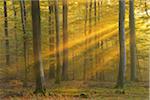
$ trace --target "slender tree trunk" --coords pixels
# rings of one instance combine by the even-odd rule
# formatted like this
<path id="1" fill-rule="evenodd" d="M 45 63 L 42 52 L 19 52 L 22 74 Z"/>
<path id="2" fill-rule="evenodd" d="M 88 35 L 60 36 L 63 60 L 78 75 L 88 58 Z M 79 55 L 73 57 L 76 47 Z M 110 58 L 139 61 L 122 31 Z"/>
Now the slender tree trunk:
<path id="1" fill-rule="evenodd" d="M 100 1 L 98 0 L 98 5 L 97 3 L 98 7 L 98 20 L 100 20 Z"/>
<path id="2" fill-rule="evenodd" d="M 136 52 L 136 40 L 135 29 L 135 25 L 134 10 L 134 0 L 129 0 L 129 6 L 130 4 L 129 9 L 129 20 L 130 34 L 130 52 L 131 62 L 130 60 L 131 66 L 131 81 L 135 81 L 137 78 L 136 71 L 137 73 L 136 68 L 136 61 L 137 63 L 136 59 L 137 61 Z"/>
<path id="3" fill-rule="evenodd" d="M 98 0 L 98 20 L 100 20 L 102 7 L 102 0 Z"/>
<path id="4" fill-rule="evenodd" d="M 13 9 L 14 15 L 14 27 L 15 41 L 15 61 L 18 62 L 18 39 L 16 29 L 17 31 L 17 26 L 15 25 L 17 25 L 16 21 L 17 19 L 17 15 L 16 8 L 14 2 L 14 0 L 12 0 Z M 18 64 L 16 64 L 16 79 L 18 75 L 19 77 L 18 73 L 19 71 Z"/>
<path id="5" fill-rule="evenodd" d="M 123 88 L 124 87 L 125 77 L 126 62 L 126 53 L 125 38 L 125 25 L 124 27 L 125 21 L 125 0 L 119 0 L 119 36 L 120 50 L 120 56 L 119 69 L 118 78 L 117 87 L 119 88 Z"/>
<path id="6" fill-rule="evenodd" d="M 94 53 L 95 59 L 95 63 L 94 67 L 96 67 L 97 69 L 98 65 L 98 55 L 97 51 L 99 47 L 99 41 L 98 34 L 95 34 L 95 49 Z M 95 24 L 96 26 L 97 16 L 97 2 L 99 1 L 95 0 L 94 1 L 94 10 L 95 20 Z M 98 79 L 98 70 L 95 75 L 95 79 Z"/>
<path id="7" fill-rule="evenodd" d="M 68 7 L 67 0 L 63 0 L 63 61 L 62 74 L 62 78 L 63 80 L 67 80 L 68 78 Z"/>
<path id="8" fill-rule="evenodd" d="M 48 1 L 49 3 L 49 48 L 50 52 L 53 52 L 54 53 L 55 49 L 55 38 L 54 25 L 55 25 L 54 20 L 54 2 L 50 0 Z M 53 54 L 51 56 L 50 54 L 49 60 L 50 58 L 49 63 L 49 78 L 51 79 L 55 77 L 55 61 L 54 57 L 55 59 L 55 54 Z"/>
<path id="9" fill-rule="evenodd" d="M 25 1 L 24 0 L 20 0 L 21 16 L 22 27 L 23 33 L 23 38 L 24 42 L 23 40 L 24 48 L 24 62 L 25 70 L 24 75 L 25 73 L 24 80 L 24 84 L 23 84 L 26 88 L 27 84 L 27 65 L 28 67 L 27 62 L 27 57 L 28 53 L 27 50 L 28 46 L 27 48 L 27 39 L 26 26 L 26 14 Z"/>
<path id="10" fill-rule="evenodd" d="M 150 17 L 149 13 L 148 12 L 147 1 L 148 0 L 145 0 L 145 4 L 144 2 L 145 7 L 145 11 L 147 16 Z"/>
<path id="11" fill-rule="evenodd" d="M 8 28 L 8 21 L 7 8 L 7 4 L 6 0 L 4 0 L 4 25 L 5 39 L 5 44 L 6 48 L 5 46 L 6 52 L 6 65 L 9 66 L 10 65 L 10 61 L 9 48 L 9 41 Z"/>
<path id="12" fill-rule="evenodd" d="M 30 3 L 32 4 L 31 10 L 32 8 L 32 20 L 33 36 L 33 45 L 34 57 L 34 61 L 35 65 L 34 68 L 36 80 L 36 88 L 35 93 L 45 93 L 45 83 L 44 74 L 42 62 L 41 51 L 41 30 L 40 15 L 40 11 L 39 0 L 34 0 Z"/>
<path id="13" fill-rule="evenodd" d="M 92 10 L 93 4 L 93 0 L 90 0 L 89 7 L 89 33 L 87 34 L 91 34 L 92 32 Z M 93 57 L 93 53 L 92 52 L 93 48 L 91 48 L 87 50 L 87 58 L 88 66 L 93 67 L 93 61 L 94 61 Z M 90 44 L 92 40 L 90 39 L 86 40 L 88 41 L 87 44 Z M 92 75 L 93 78 L 93 73 L 91 73 Z M 88 46 L 87 45 L 87 47 L 88 47 Z"/>
<path id="14" fill-rule="evenodd" d="M 85 36 L 87 32 L 87 27 L 88 15 L 88 0 L 86 0 L 85 9 L 85 19 L 84 30 Z"/>
<path id="15" fill-rule="evenodd" d="M 59 84 L 61 79 L 61 75 L 60 77 L 61 73 L 61 69 L 60 58 L 60 26 L 59 15 L 59 11 L 58 13 L 59 9 L 58 4 L 58 0 L 55 0 L 55 19 L 56 23 L 55 21 L 56 25 L 56 59 L 57 63 L 56 74 L 56 79 L 55 83 Z"/>
<path id="16" fill-rule="evenodd" d="M 76 76 L 75 78 L 76 74 L 75 76 L 76 69 L 75 71 L 76 66 L 75 61 L 75 52 L 73 52 L 72 55 L 73 67 L 73 80 L 75 80 Z"/>
<path id="17" fill-rule="evenodd" d="M 95 23 L 96 25 L 97 17 L 97 2 L 98 1 L 94 0 L 94 17 Z"/>
<path id="18" fill-rule="evenodd" d="M 87 38 L 87 28 L 88 14 L 88 0 L 86 0 L 85 9 L 85 26 L 84 24 L 85 32 L 84 30 L 85 38 L 85 46 L 84 57 L 84 61 L 83 74 L 83 79 L 86 80 L 86 74 L 87 60 L 87 50 L 86 52 L 87 48 L 87 43 L 88 45 L 87 41 L 86 36 Z"/>
<path id="19" fill-rule="evenodd" d="M 91 31 L 92 23 L 92 0 L 90 0 L 89 9 L 89 33 L 91 33 L 92 29 Z"/>

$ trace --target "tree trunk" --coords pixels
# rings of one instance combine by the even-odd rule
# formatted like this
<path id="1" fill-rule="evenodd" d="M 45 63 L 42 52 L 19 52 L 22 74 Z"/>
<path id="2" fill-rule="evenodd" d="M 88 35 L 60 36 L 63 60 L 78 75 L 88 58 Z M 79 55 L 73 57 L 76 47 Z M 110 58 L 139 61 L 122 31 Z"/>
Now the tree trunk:
<path id="1" fill-rule="evenodd" d="M 145 6 L 145 11 L 147 16 L 150 17 L 149 13 L 148 12 L 147 0 L 145 0 L 144 4 Z"/>
<path id="2" fill-rule="evenodd" d="M 56 59 L 57 63 L 56 74 L 56 79 L 55 83 L 59 84 L 61 79 L 61 75 L 60 77 L 61 73 L 61 69 L 60 58 L 60 27 L 59 14 L 58 10 L 59 10 L 58 4 L 58 0 L 55 0 L 55 19 L 56 23 L 55 21 L 56 25 Z"/>
<path id="3" fill-rule="evenodd" d="M 100 20 L 102 7 L 102 0 L 98 0 L 98 20 Z"/>
<path id="4" fill-rule="evenodd" d="M 136 40 L 135 29 L 135 25 L 134 10 L 134 0 L 129 0 L 129 6 L 130 4 L 129 9 L 129 21 L 130 35 L 130 58 L 131 62 L 130 60 L 131 66 L 131 81 L 135 81 L 137 78 L 136 71 L 137 73 L 136 68 L 136 59 L 137 61 L 136 52 Z"/>
<path id="5" fill-rule="evenodd" d="M 120 56 L 119 69 L 118 78 L 117 87 L 119 88 L 123 88 L 124 86 L 125 79 L 125 75 L 126 61 L 126 53 L 125 38 L 125 25 L 124 27 L 125 21 L 125 0 L 119 0 L 119 36 L 120 50 Z"/>
<path id="6" fill-rule="evenodd" d="M 67 80 L 68 78 L 68 24 L 67 26 L 68 22 L 68 9 L 67 0 L 63 0 L 63 61 L 62 74 L 62 78 L 63 80 Z"/>
<path id="7" fill-rule="evenodd" d="M 49 3 L 49 48 L 50 52 L 53 52 L 53 54 L 49 56 L 49 60 L 50 58 L 49 63 L 49 78 L 51 79 L 55 78 L 55 53 L 54 55 L 55 47 L 55 35 L 54 28 L 55 22 L 54 18 L 55 20 L 54 15 L 54 2 L 50 0 L 48 1 Z"/>
<path id="8" fill-rule="evenodd" d="M 97 4 L 96 0 L 94 0 L 94 17 L 95 23 L 96 25 L 97 17 L 97 7 L 96 2 Z"/>
<path id="9" fill-rule="evenodd" d="M 14 15 L 14 27 L 15 41 L 15 61 L 18 62 L 18 42 L 17 31 L 16 33 L 17 29 L 17 25 L 16 27 L 17 24 L 16 19 L 17 19 L 17 15 L 16 8 L 14 2 L 14 0 L 12 0 L 13 9 Z M 19 77 L 18 73 L 19 71 L 18 64 L 16 64 L 16 79 L 18 75 Z"/>
<path id="10" fill-rule="evenodd" d="M 36 88 L 35 93 L 45 93 L 45 83 L 44 74 L 42 62 L 41 53 L 41 30 L 40 15 L 40 11 L 39 0 L 34 0 L 30 3 L 32 4 L 31 10 L 32 8 L 32 20 L 33 36 L 33 43 L 34 59 L 34 64 L 35 62 L 34 68 L 36 80 Z"/>
<path id="11" fill-rule="evenodd" d="M 84 56 L 84 60 L 83 73 L 83 79 L 86 80 L 86 74 L 87 60 L 87 50 L 86 52 L 87 48 L 87 44 L 88 45 L 86 37 L 87 37 L 87 27 L 88 13 L 88 0 L 86 0 L 85 9 L 85 23 L 84 28 L 85 28 L 84 32 L 85 36 L 85 47 Z"/>
<path id="12" fill-rule="evenodd" d="M 8 21 L 7 16 L 8 18 L 7 11 L 7 4 L 6 0 L 4 0 L 4 25 L 5 39 L 5 44 L 6 48 L 5 46 L 6 52 L 6 65 L 9 66 L 10 65 L 10 61 L 9 48 L 9 41 L 8 28 Z"/>
<path id="13" fill-rule="evenodd" d="M 91 33 L 92 29 L 91 31 L 92 23 L 92 0 L 90 0 L 89 9 L 89 33 Z"/>
<path id="14" fill-rule="evenodd" d="M 24 64 L 25 70 L 24 74 L 25 72 L 24 81 L 23 83 L 25 83 L 22 85 L 26 87 L 27 85 L 27 65 L 28 67 L 27 62 L 27 54 L 28 56 L 27 47 L 28 49 L 27 44 L 27 40 L 26 27 L 26 14 L 25 1 L 24 0 L 20 0 L 21 16 L 22 27 L 23 33 L 23 37 L 24 51 Z"/>

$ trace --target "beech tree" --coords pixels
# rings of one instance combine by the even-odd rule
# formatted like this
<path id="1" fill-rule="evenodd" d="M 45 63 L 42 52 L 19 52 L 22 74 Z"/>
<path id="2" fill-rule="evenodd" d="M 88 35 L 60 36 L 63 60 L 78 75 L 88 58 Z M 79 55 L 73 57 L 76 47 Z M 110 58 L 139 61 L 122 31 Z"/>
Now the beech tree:
<path id="1" fill-rule="evenodd" d="M 55 0 L 55 16 L 56 30 L 56 60 L 57 64 L 56 71 L 56 79 L 55 83 L 59 84 L 61 79 L 61 75 L 60 77 L 61 73 L 61 69 L 60 56 L 60 25 L 59 14 L 58 10 L 59 12 L 58 8 L 59 10 L 58 4 L 58 0 Z"/>
<path id="2" fill-rule="evenodd" d="M 49 4 L 48 10 L 49 12 L 48 11 L 49 15 L 49 23 L 48 24 L 49 28 L 48 32 L 49 30 L 49 51 L 52 52 L 53 52 L 53 54 L 49 56 L 49 78 L 52 79 L 55 77 L 55 56 L 56 56 L 54 52 L 55 52 L 55 20 L 54 16 L 55 18 L 54 13 L 55 13 L 54 8 L 54 1 L 49 0 L 48 2 Z"/>
<path id="3" fill-rule="evenodd" d="M 98 1 L 94 0 L 94 17 L 95 23 L 96 25 L 97 17 L 97 2 Z"/>
<path id="4" fill-rule="evenodd" d="M 91 33 L 92 29 L 91 31 L 92 23 L 92 0 L 90 0 L 89 5 L 89 33 Z"/>
<path id="5" fill-rule="evenodd" d="M 88 6 L 89 8 L 88 4 L 88 0 L 86 0 L 85 7 L 85 19 L 84 28 L 84 32 L 85 38 L 86 38 L 87 34 L 87 28 L 88 14 Z M 83 74 L 83 79 L 86 80 L 86 75 L 87 71 L 86 73 L 87 61 L 87 51 L 85 50 L 84 54 L 84 61 Z M 87 39 L 86 39 L 85 40 L 85 47 L 86 50 L 87 49 Z"/>
<path id="6" fill-rule="evenodd" d="M 137 78 L 137 74 L 136 76 L 137 73 L 136 68 L 137 70 L 136 65 L 136 58 L 137 60 L 136 53 L 136 40 L 135 29 L 135 25 L 134 10 L 134 0 L 129 0 L 129 21 L 130 35 L 130 55 L 131 59 L 130 57 L 131 62 L 130 60 L 131 66 L 131 81 L 135 81 Z"/>
<path id="7" fill-rule="evenodd" d="M 31 6 L 32 12 L 32 21 L 33 37 L 33 43 L 34 59 L 34 68 L 36 80 L 36 89 L 34 93 L 44 93 L 45 91 L 45 83 L 44 74 L 42 62 L 41 53 L 41 30 L 40 15 L 40 11 L 39 0 L 34 0 L 31 2 L 32 8 Z"/>
<path id="8" fill-rule="evenodd" d="M 62 0 L 63 2 L 63 61 L 62 74 L 62 78 L 63 80 L 67 80 L 68 78 L 68 7 L 67 0 Z"/>
<path id="9" fill-rule="evenodd" d="M 117 87 L 119 88 L 123 88 L 124 86 L 125 79 L 125 75 L 126 61 L 126 53 L 125 38 L 125 24 L 124 26 L 125 22 L 125 0 L 119 0 L 119 38 L 120 50 L 120 54 L 119 69 L 118 76 Z"/>
<path id="10" fill-rule="evenodd" d="M 10 65 L 10 61 L 9 48 L 9 41 L 8 28 L 8 22 L 7 17 L 8 19 L 7 8 L 7 2 L 8 1 L 4 0 L 4 28 L 5 38 L 5 42 L 6 56 L 6 65 L 9 66 Z"/>
<path id="11" fill-rule="evenodd" d="M 13 8 L 12 6 L 13 10 L 14 20 L 15 20 L 14 23 L 14 28 L 15 42 L 15 61 L 18 62 L 18 42 L 17 29 L 17 20 L 16 22 L 17 17 L 17 13 L 16 8 L 14 2 L 14 0 L 12 0 L 12 4 Z M 19 74 L 17 72 L 19 71 L 18 66 L 18 64 L 16 64 L 16 76 Z"/>
<path id="12" fill-rule="evenodd" d="M 24 54 L 24 63 L 25 69 L 24 74 L 25 72 L 24 81 L 24 85 L 26 88 L 27 84 L 27 65 L 28 67 L 27 60 L 28 53 L 27 48 L 28 48 L 27 45 L 27 39 L 26 26 L 26 12 L 25 1 L 24 0 L 20 0 L 21 16 L 22 27 L 23 35 L 23 40 Z"/>

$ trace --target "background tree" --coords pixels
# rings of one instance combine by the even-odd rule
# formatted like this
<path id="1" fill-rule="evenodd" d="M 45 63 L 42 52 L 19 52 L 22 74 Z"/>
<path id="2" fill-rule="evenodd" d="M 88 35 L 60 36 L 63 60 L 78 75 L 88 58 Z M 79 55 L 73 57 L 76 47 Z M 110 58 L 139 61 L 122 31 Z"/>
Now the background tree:
<path id="1" fill-rule="evenodd" d="M 54 1 L 49 0 L 48 2 L 49 4 L 49 8 L 48 6 L 49 13 L 48 11 L 49 15 L 49 24 L 48 22 L 49 30 L 48 28 L 49 34 L 49 51 L 52 52 L 53 52 L 49 57 L 49 78 L 51 79 L 55 78 L 55 62 L 56 64 L 55 59 L 56 57 L 54 56 L 56 56 L 54 52 L 55 52 L 55 37 L 56 39 L 55 34 L 55 20 L 54 16 L 55 18 L 54 13 L 55 15 L 54 6 Z"/>
<path id="2" fill-rule="evenodd" d="M 63 2 L 63 61 L 62 74 L 62 78 L 63 80 L 67 80 L 68 78 L 68 7 L 67 0 L 62 0 Z"/>
<path id="3" fill-rule="evenodd" d="M 145 3 L 145 11 L 147 16 L 150 17 L 148 10 L 149 9 L 147 5 L 147 1 L 149 0 L 145 0 L 144 5 Z"/>
<path id="4" fill-rule="evenodd" d="M 4 27 L 5 37 L 5 41 L 6 55 L 6 65 L 9 66 L 10 65 L 10 61 L 9 48 L 9 41 L 8 28 L 8 22 L 7 17 L 8 19 L 7 8 L 7 4 L 6 0 L 4 0 Z"/>
<path id="5" fill-rule="evenodd" d="M 20 0 L 21 16 L 22 27 L 23 35 L 23 40 L 24 54 L 24 63 L 25 69 L 24 74 L 25 72 L 24 81 L 24 85 L 26 88 L 27 84 L 27 68 L 28 64 L 27 63 L 27 57 L 28 59 L 27 55 L 28 57 L 28 52 L 27 47 L 28 49 L 27 44 L 27 39 L 26 26 L 26 12 L 25 1 L 24 0 Z"/>
<path id="6" fill-rule="evenodd" d="M 15 41 L 15 54 L 16 58 L 15 56 L 15 61 L 18 62 L 18 42 L 17 29 L 17 13 L 15 5 L 14 0 L 12 0 L 13 11 L 14 15 L 13 13 L 14 17 L 14 21 L 15 19 L 14 23 L 14 27 Z M 19 68 L 18 69 L 18 64 L 16 64 L 16 78 L 18 76 Z"/>
<path id="7" fill-rule="evenodd" d="M 92 0 L 90 0 L 89 5 L 89 33 L 91 33 L 92 29 L 91 31 L 92 23 Z"/>
<path id="8" fill-rule="evenodd" d="M 59 11 L 58 0 L 55 0 L 55 19 L 56 23 L 55 21 L 56 25 L 56 60 L 57 64 L 56 73 L 56 79 L 55 83 L 59 84 L 61 79 L 61 75 L 60 77 L 61 73 L 61 69 L 60 56 L 60 24 L 59 15 Z"/>
<path id="9" fill-rule="evenodd" d="M 98 14 L 98 20 L 100 20 L 101 12 L 102 0 L 98 0 L 97 5 L 99 6 L 97 8 L 99 9 L 97 10 L 98 12 L 97 16 Z"/>
<path id="10" fill-rule="evenodd" d="M 39 0 L 34 0 L 31 2 L 32 8 L 31 6 L 32 12 L 32 20 L 33 36 L 33 43 L 34 59 L 34 68 L 36 80 L 36 88 L 35 93 L 44 93 L 45 91 L 45 83 L 44 74 L 42 62 L 41 53 L 41 31 L 40 16 L 40 11 Z"/>
<path id="11" fill-rule="evenodd" d="M 86 0 L 85 5 L 85 20 L 84 27 L 85 41 L 85 49 L 87 49 L 87 44 L 88 46 L 87 42 L 87 38 L 86 40 L 87 34 L 87 28 L 88 14 L 88 6 L 89 8 L 88 4 L 88 0 Z M 86 75 L 87 61 L 87 51 L 84 51 L 84 60 L 83 73 L 83 79 L 86 80 Z"/>
<path id="12" fill-rule="evenodd" d="M 97 2 L 98 1 L 94 0 L 94 17 L 95 23 L 96 25 L 97 17 Z"/>
<path id="13" fill-rule="evenodd" d="M 137 63 L 136 59 L 137 61 L 136 52 L 136 40 L 135 29 L 135 25 L 134 10 L 134 0 L 129 0 L 129 21 L 130 35 L 130 58 L 131 62 L 130 60 L 131 66 L 130 65 L 131 69 L 131 81 L 135 81 L 137 78 L 137 74 L 136 76 L 137 72 L 136 74 L 137 70 L 136 72 L 137 67 L 136 69 L 136 61 Z"/>

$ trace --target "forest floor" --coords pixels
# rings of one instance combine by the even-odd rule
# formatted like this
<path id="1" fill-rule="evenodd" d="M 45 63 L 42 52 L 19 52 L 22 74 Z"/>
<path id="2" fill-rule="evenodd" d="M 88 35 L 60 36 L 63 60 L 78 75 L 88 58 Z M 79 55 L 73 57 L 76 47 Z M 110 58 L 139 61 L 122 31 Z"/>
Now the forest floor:
<path id="1" fill-rule="evenodd" d="M 30 83 L 28 88 L 24 88 L 22 87 L 22 83 L 16 80 L 13 80 L 5 83 L 4 82 L 0 82 L 0 100 L 149 100 L 149 83 L 147 82 L 128 83 L 127 82 L 123 92 L 121 94 L 120 90 L 114 88 L 115 86 L 115 82 L 105 82 L 87 81 L 71 81 L 63 82 L 59 85 L 54 84 L 54 82 L 50 81 L 49 84 L 50 82 L 49 86 L 47 86 L 46 94 L 45 96 L 39 95 L 35 95 L 33 94 L 34 88 L 34 84 Z"/>

